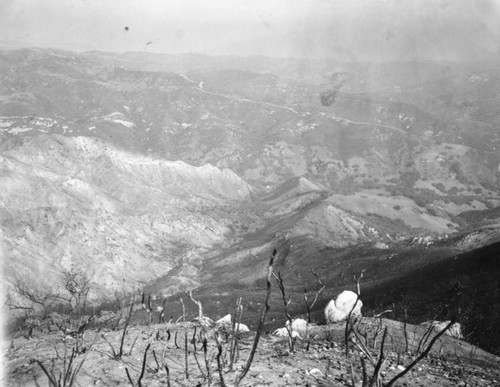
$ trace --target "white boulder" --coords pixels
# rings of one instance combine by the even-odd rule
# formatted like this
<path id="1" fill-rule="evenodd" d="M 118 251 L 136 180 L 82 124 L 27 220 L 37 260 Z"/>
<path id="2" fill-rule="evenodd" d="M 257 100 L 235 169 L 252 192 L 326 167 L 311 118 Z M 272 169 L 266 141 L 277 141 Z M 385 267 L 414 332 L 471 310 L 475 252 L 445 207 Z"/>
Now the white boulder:
<path id="1" fill-rule="evenodd" d="M 353 318 L 362 316 L 361 309 L 363 304 L 356 293 L 352 291 L 347 290 L 340 293 L 335 300 L 331 300 L 328 304 L 325 309 L 325 316 L 327 324 L 340 322 L 345 320 L 350 313 Z"/>
<path id="2" fill-rule="evenodd" d="M 286 327 L 281 327 L 283 328 L 276 329 L 273 333 L 273 335 L 283 337 L 288 337 L 289 335 L 288 331 Z M 292 337 L 295 338 L 301 338 L 299 332 L 292 330 Z"/>
<path id="3" fill-rule="evenodd" d="M 232 319 L 231 314 L 228 314 L 226 315 L 215 322 L 216 326 L 221 327 L 227 327 L 232 326 Z"/>
<path id="4" fill-rule="evenodd" d="M 461 330 L 461 326 L 460 323 L 453 323 L 445 332 L 446 335 L 460 339 L 464 338 Z M 428 326 L 426 327 L 432 326 L 434 330 L 438 331 L 438 332 L 443 330 L 443 329 L 452 321 L 448 320 L 443 322 L 437 321 L 428 321 L 421 324 L 421 325 Z"/>
<path id="5" fill-rule="evenodd" d="M 283 327 L 275 330 L 272 334 L 276 336 L 285 337 L 283 336 L 288 336 L 288 333 L 287 328 Z"/>
<path id="6" fill-rule="evenodd" d="M 232 318 L 231 314 L 227 314 L 227 315 L 221 318 L 215 322 L 216 326 L 219 328 L 225 329 L 227 330 L 232 329 Z M 247 325 L 240 323 L 239 324 L 235 324 L 235 331 L 242 332 L 248 332 L 250 331 Z"/>
<path id="7" fill-rule="evenodd" d="M 302 331 L 306 331 L 308 326 L 308 322 L 306 320 L 302 319 L 298 318 L 300 319 L 294 319 L 292 322 L 292 330 L 301 332 Z M 286 324 L 287 327 L 289 327 L 291 322 L 287 321 Z"/>
<path id="8" fill-rule="evenodd" d="M 235 331 L 240 332 L 248 332 L 250 331 L 247 325 L 240 323 L 239 324 L 235 324 Z"/>
<path id="9" fill-rule="evenodd" d="M 292 337 L 297 338 L 301 338 L 300 333 L 303 333 L 307 331 L 308 325 L 307 321 L 303 319 L 296 319 L 292 321 L 291 327 L 291 331 Z M 288 329 L 286 329 L 290 327 L 290 323 L 291 322 L 287 321 L 284 327 L 277 329 L 273 332 L 273 335 L 280 336 L 289 336 Z"/>
<path id="10" fill-rule="evenodd" d="M 196 321 L 201 325 L 205 327 L 210 327 L 214 326 L 214 321 L 210 318 L 206 316 L 201 316 L 201 318 L 199 317 L 193 319 L 193 321 Z"/>

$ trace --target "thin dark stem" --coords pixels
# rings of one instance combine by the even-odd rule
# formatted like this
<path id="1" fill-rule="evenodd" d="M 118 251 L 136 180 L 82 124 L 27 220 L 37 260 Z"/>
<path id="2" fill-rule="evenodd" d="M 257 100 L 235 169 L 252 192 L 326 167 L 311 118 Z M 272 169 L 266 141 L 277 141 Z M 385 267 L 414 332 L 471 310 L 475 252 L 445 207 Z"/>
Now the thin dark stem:
<path id="1" fill-rule="evenodd" d="M 230 352 L 229 367 L 232 372 L 233 366 L 235 360 L 237 345 L 238 347 L 238 338 L 241 316 L 242 312 L 241 301 L 241 296 L 237 300 L 235 313 L 235 317 L 233 321 L 232 332 L 232 340 L 230 344 Z"/>
<path id="2" fill-rule="evenodd" d="M 132 315 L 133 307 L 133 303 L 131 303 L 128 316 L 126 320 L 121 339 L 119 352 L 118 354 L 118 358 L 121 358 L 123 354 L 123 347 L 127 329 Z"/>
<path id="3" fill-rule="evenodd" d="M 63 381 L 63 386 L 66 386 L 68 379 L 70 376 L 72 371 L 72 367 L 73 361 L 76 355 L 75 354 L 75 350 L 73 347 L 72 352 L 67 367 L 64 368 L 65 371 Z"/>
<path id="4" fill-rule="evenodd" d="M 200 372 L 203 377 L 205 378 L 205 374 L 198 359 L 197 353 L 195 352 L 193 352 L 193 355 L 195 359 L 195 361 Z"/>
<path id="5" fill-rule="evenodd" d="M 204 338 L 203 341 L 202 345 L 204 357 L 204 360 L 207 373 L 207 376 L 209 380 L 209 383 L 211 383 L 212 378 L 211 376 L 210 365 L 207 355 L 208 357 L 208 343 L 206 338 Z"/>
<path id="6" fill-rule="evenodd" d="M 167 387 L 170 387 L 171 386 L 170 381 L 170 372 L 169 368 L 165 363 L 164 367 L 167 375 Z"/>
<path id="7" fill-rule="evenodd" d="M 159 367 L 159 362 L 158 362 L 156 354 L 154 350 L 152 350 L 153 355 L 156 365 L 157 369 L 156 367 L 156 372 L 159 372 L 160 366 Z"/>
<path id="8" fill-rule="evenodd" d="M 132 386 L 135 387 L 135 386 L 132 380 L 127 367 L 125 367 L 125 370 L 129 381 Z"/>
<path id="9" fill-rule="evenodd" d="M 195 353 L 197 351 L 196 342 L 196 334 L 197 328 L 195 325 L 193 335 L 191 341 L 191 342 L 193 345 Z"/>
<path id="10" fill-rule="evenodd" d="M 313 301 L 311 304 L 309 309 L 312 310 L 312 309 L 316 303 L 320 294 L 326 287 L 322 282 L 319 276 L 314 270 L 315 269 L 311 269 L 312 274 L 316 277 L 318 282 L 321 286 L 321 287 L 316 293 Z M 310 318 L 310 312 L 308 315 L 308 322 L 311 323 Z"/>
<path id="11" fill-rule="evenodd" d="M 404 331 L 405 345 L 405 353 L 408 353 L 409 345 L 408 339 L 407 324 L 406 315 L 405 318 L 403 327 Z"/>
<path id="12" fill-rule="evenodd" d="M 218 353 L 217 356 L 218 373 L 219 373 L 221 387 L 227 387 L 224 380 L 222 366 L 221 358 L 222 352 L 222 347 L 219 341 L 217 340 Z"/>
<path id="13" fill-rule="evenodd" d="M 379 357 L 376 365 L 374 370 L 370 385 L 376 384 L 377 386 L 381 383 L 379 383 L 380 377 L 380 370 L 383 363 L 385 359 L 384 350 L 385 342 L 387 334 L 387 327 L 385 327 L 384 332 L 382 338 Z"/>
<path id="14" fill-rule="evenodd" d="M 288 301 L 286 298 L 286 294 L 283 282 L 283 279 L 280 271 L 277 275 L 273 273 L 274 278 L 275 278 L 282 295 L 282 299 L 284 306 L 284 311 L 287 318 L 288 324 L 284 324 L 287 331 L 289 340 L 289 350 L 292 354 L 294 351 L 294 346 L 295 340 L 293 336 L 293 324 L 292 318 L 288 310 L 288 306 L 291 302 L 291 296 L 288 297 Z"/>
<path id="15" fill-rule="evenodd" d="M 416 358 L 413 361 L 405 370 L 398 374 L 386 384 L 386 387 L 391 387 L 396 381 L 402 377 L 407 373 L 427 355 L 430 351 L 432 347 L 439 337 L 441 337 L 454 323 L 453 319 L 447 326 L 434 336 L 424 351 Z"/>
<path id="16" fill-rule="evenodd" d="M 142 368 L 141 373 L 138 380 L 137 385 L 138 383 L 138 387 L 142 387 L 142 386 L 141 382 L 144 375 L 145 370 L 146 366 L 147 353 L 149 349 L 151 344 L 149 343 L 146 348 L 144 354 Z"/>
<path id="17" fill-rule="evenodd" d="M 355 329 L 354 324 L 353 324 L 351 319 L 352 313 L 355 309 L 358 304 L 360 296 L 360 281 L 363 276 L 363 270 L 360 276 L 357 280 L 357 289 L 358 291 L 356 300 L 354 304 L 348 314 L 346 319 L 345 334 L 346 358 L 348 355 L 348 338 L 351 332 L 351 331 L 355 331 Z M 352 329 L 349 329 L 349 323 L 350 324 L 350 328 Z"/>
<path id="18" fill-rule="evenodd" d="M 363 387 L 367 386 L 368 382 L 368 373 L 366 365 L 366 362 L 364 357 L 360 356 L 360 361 L 361 361 L 363 377 L 362 384 Z"/>
<path id="19" fill-rule="evenodd" d="M 54 377 L 50 374 L 49 373 L 46 369 L 44 365 L 43 365 L 41 361 L 37 360 L 36 361 L 42 369 L 42 370 L 46 375 L 49 380 L 50 384 L 55 387 L 59 386 L 58 385 Z"/>
<path id="20" fill-rule="evenodd" d="M 428 328 L 427 330 L 420 340 L 417 349 L 417 353 L 420 353 L 421 350 L 423 345 L 425 345 L 425 344 L 432 333 L 434 327 L 431 323 Z"/>
<path id="21" fill-rule="evenodd" d="M 128 354 L 130 356 L 132 353 L 132 351 L 138 339 L 139 335 L 137 335 L 133 342 Z"/>
<path id="22" fill-rule="evenodd" d="M 262 311 L 260 319 L 252 348 L 246 364 L 243 370 L 237 377 L 235 382 L 235 386 L 237 387 L 243 378 L 245 377 L 249 370 L 255 354 L 257 348 L 261 333 L 263 329 L 267 313 L 270 308 L 269 304 L 269 300 L 271 292 L 271 281 L 273 270 L 273 265 L 275 257 L 277 253 L 277 249 L 274 249 L 269 261 L 268 268 L 268 272 L 266 280 L 266 287 L 267 285 L 266 293 L 265 306 Z"/>
<path id="23" fill-rule="evenodd" d="M 107 339 L 103 333 L 101 336 L 104 340 L 110 347 L 112 351 L 112 359 L 117 359 L 118 357 L 118 355 L 115 350 L 113 346 Z"/>
<path id="24" fill-rule="evenodd" d="M 185 375 L 186 379 L 189 379 L 189 375 L 188 360 L 188 346 L 187 333 L 185 332 L 184 342 L 184 346 L 185 364 Z"/>

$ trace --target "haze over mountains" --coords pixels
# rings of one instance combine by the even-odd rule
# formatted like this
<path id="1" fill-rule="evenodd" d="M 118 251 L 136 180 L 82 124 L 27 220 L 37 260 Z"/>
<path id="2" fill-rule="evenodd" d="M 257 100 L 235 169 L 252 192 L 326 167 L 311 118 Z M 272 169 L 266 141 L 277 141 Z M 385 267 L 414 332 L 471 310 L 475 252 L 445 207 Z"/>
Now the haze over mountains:
<path id="1" fill-rule="evenodd" d="M 135 53 L 119 54 L 33 49 L 0 52 L 0 194 L 7 282 L 23 277 L 44 286 L 57 282 L 62 270 L 77 267 L 92 276 L 94 300 L 110 299 L 149 285 L 165 296 L 211 284 L 223 287 L 224 282 L 256 287 L 265 275 L 265 261 L 276 242 L 285 243 L 291 262 L 304 256 L 321 266 L 325 253 L 342 247 L 369 246 L 371 254 L 391 256 L 399 246 L 422 248 L 442 245 L 456 252 L 498 241 L 500 193 L 499 68 L 495 63 L 408 62 L 381 64 L 360 64 L 320 61 Z"/>

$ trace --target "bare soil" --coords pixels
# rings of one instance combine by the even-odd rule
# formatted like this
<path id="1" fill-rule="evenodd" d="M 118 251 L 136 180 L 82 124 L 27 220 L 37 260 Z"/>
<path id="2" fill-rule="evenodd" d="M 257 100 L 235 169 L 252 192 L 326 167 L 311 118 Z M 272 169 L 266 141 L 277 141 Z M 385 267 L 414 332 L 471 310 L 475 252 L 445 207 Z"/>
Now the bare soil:
<path id="1" fill-rule="evenodd" d="M 249 354 L 255 333 L 250 332 L 239 335 L 238 355 L 231 372 L 228 366 L 230 344 L 226 340 L 229 335 L 213 328 L 205 330 L 193 323 L 180 323 L 129 327 L 124 341 L 123 356 L 119 359 L 113 358 L 111 346 L 118 352 L 123 330 L 90 330 L 85 333 L 82 348 L 86 349 L 73 359 L 73 369 L 83 363 L 73 385 L 80 386 L 98 385 L 103 386 L 131 385 L 126 372 L 127 368 L 134 385 L 138 385 L 146 349 L 149 345 L 141 385 L 146 386 L 173 386 L 222 386 L 217 363 L 218 350 L 214 337 L 218 333 L 223 348 L 221 359 L 226 361 L 222 373 L 225 384 L 231 387 L 242 369 Z M 360 358 L 361 354 L 353 340 L 349 339 L 349 352 L 345 350 L 345 324 L 340 323 L 329 326 L 312 326 L 309 332 L 310 346 L 307 351 L 307 335 L 303 332 L 303 338 L 297 340 L 295 352 L 290 353 L 287 338 L 263 335 L 260 340 L 256 354 L 250 370 L 239 386 L 353 386 L 361 386 L 363 375 Z M 463 341 L 443 335 L 434 345 L 431 352 L 395 385 L 402 386 L 500 386 L 500 359 Z M 40 361 L 48 371 L 54 373 L 58 377 L 76 342 L 75 338 L 60 333 L 40 334 L 29 340 L 21 336 L 12 339 L 9 348 L 5 348 L 8 372 L 5 386 L 35 386 L 47 384 L 47 377 L 36 360 Z M 366 334 L 368 347 L 375 360 L 380 354 L 381 331 L 387 326 L 387 333 L 384 349 L 385 360 L 381 369 L 382 382 L 386 383 L 395 375 L 405 369 L 415 357 L 420 340 L 426 332 L 425 327 L 407 324 L 406 331 L 402 323 L 385 319 L 363 318 L 358 328 L 362 334 Z M 202 336 L 207 338 L 206 357 L 201 342 Z M 368 360 L 367 372 L 370 377 L 374 369 Z M 186 366 L 185 334 L 188 346 Z M 196 340 L 193 344 L 193 334 Z"/>

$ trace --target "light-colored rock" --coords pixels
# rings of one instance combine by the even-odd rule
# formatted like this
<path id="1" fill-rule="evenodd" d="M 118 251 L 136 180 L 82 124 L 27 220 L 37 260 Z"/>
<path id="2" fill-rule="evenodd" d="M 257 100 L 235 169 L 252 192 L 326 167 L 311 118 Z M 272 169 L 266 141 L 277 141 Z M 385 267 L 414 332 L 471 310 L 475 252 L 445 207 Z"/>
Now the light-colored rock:
<path id="1" fill-rule="evenodd" d="M 461 324 L 459 323 L 455 323 L 450 326 L 445 333 L 446 335 L 460 339 L 463 339 L 463 335 L 461 329 Z M 450 320 L 449 320 L 441 322 L 439 321 L 428 321 L 421 324 L 421 325 L 428 326 L 426 327 L 432 326 L 434 330 L 438 331 L 438 332 L 444 329 L 450 322 Z"/>
<path id="2" fill-rule="evenodd" d="M 235 330 L 238 332 L 248 332 L 250 331 L 247 325 L 240 323 L 235 325 Z"/>
<path id="3" fill-rule="evenodd" d="M 216 325 L 218 326 L 222 326 L 231 325 L 232 323 L 232 318 L 231 314 L 228 314 L 216 321 Z"/>
<path id="4" fill-rule="evenodd" d="M 312 369 L 308 371 L 308 374 L 316 377 L 320 377 L 323 376 L 323 372 L 317 368 L 312 368 Z"/>
<path id="5" fill-rule="evenodd" d="M 232 318 L 231 314 L 228 314 L 216 321 L 215 324 L 218 328 L 227 329 L 232 329 Z M 239 324 L 235 324 L 235 330 L 239 332 L 248 332 L 250 331 L 247 325 L 240 323 Z"/>
<path id="6" fill-rule="evenodd" d="M 331 300 L 328 304 L 325 309 L 325 316 L 327 323 L 335 323 L 340 322 L 345 320 L 350 312 L 352 317 L 359 317 L 362 315 L 361 310 L 363 304 L 356 293 L 352 291 L 344 291 L 339 294 L 335 300 Z"/>
<path id="7" fill-rule="evenodd" d="M 286 327 L 281 327 L 283 328 L 276 329 L 273 333 L 273 335 L 281 337 L 288 337 L 289 335 L 288 331 Z M 294 330 L 292 332 L 292 337 L 295 338 L 301 338 L 300 333 Z"/>
<path id="8" fill-rule="evenodd" d="M 306 320 L 302 319 L 299 318 L 292 321 L 292 330 L 294 331 L 303 332 L 307 330 L 307 328 L 308 324 Z M 289 325 L 290 327 L 290 324 L 288 320 L 286 323 L 287 328 Z"/>
<path id="9" fill-rule="evenodd" d="M 300 332 L 301 333 L 305 333 L 307 329 L 308 325 L 307 321 L 303 319 L 296 319 L 294 320 L 293 320 L 291 325 L 292 337 L 297 338 L 301 338 Z M 273 332 L 273 335 L 280 336 L 284 337 L 289 335 L 288 330 L 289 329 L 286 329 L 290 327 L 290 323 L 291 322 L 287 321 L 284 327 L 277 329 Z"/>
<path id="10" fill-rule="evenodd" d="M 272 335 L 283 337 L 288 336 L 288 332 L 287 328 L 284 327 L 276 329 L 272 334 L 274 334 Z"/>
<path id="11" fill-rule="evenodd" d="M 201 318 L 198 317 L 193 320 L 196 321 L 201 325 L 205 327 L 210 327 L 214 326 L 214 321 L 210 318 L 206 316 L 202 316 Z"/>

